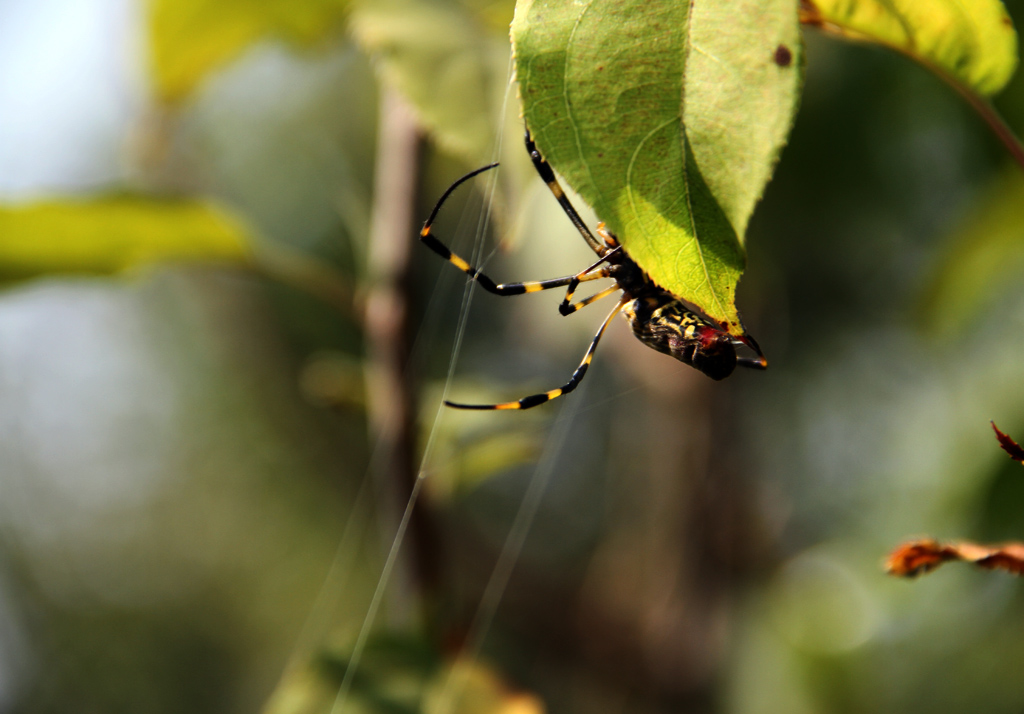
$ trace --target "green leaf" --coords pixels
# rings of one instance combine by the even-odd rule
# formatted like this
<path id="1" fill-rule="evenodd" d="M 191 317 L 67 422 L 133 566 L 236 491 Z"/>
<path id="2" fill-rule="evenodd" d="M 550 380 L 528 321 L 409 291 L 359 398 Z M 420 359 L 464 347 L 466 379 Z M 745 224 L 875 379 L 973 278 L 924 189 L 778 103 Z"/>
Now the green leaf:
<path id="1" fill-rule="evenodd" d="M 1017 37 L 1011 20 L 1000 0 L 801 0 L 800 21 L 851 39 L 882 44 L 904 53 L 935 71 L 983 96 L 991 96 L 1003 88 L 1012 76 L 1017 64 Z"/>
<path id="2" fill-rule="evenodd" d="M 995 183 L 972 213 L 950 237 L 948 250 L 940 261 L 927 286 L 922 303 L 922 317 L 927 328 L 939 334 L 947 334 L 957 331 L 979 316 L 989 304 L 1024 271 L 1024 222 L 1021 218 L 1021 208 L 1024 204 L 1024 178 L 1015 166 Z"/>
<path id="3" fill-rule="evenodd" d="M 359 43 L 377 62 L 385 79 L 408 99 L 423 126 L 431 132 L 441 146 L 474 164 L 490 160 L 495 142 L 508 75 L 509 48 L 506 34 L 492 27 L 495 11 L 491 4 L 478 0 L 478 14 L 451 0 L 374 0 L 356 4 L 349 24 Z"/>
<path id="4" fill-rule="evenodd" d="M 274 37 L 305 46 L 313 44 L 339 31 L 350 0 L 150 0 L 148 16 L 152 70 L 158 95 L 165 102 L 177 102 L 188 96 L 207 75 L 239 56 L 251 43 L 264 38 Z"/>
<path id="5" fill-rule="evenodd" d="M 170 261 L 218 261 L 236 263 L 248 260 L 247 234 L 240 224 L 220 210 L 204 202 L 183 199 L 163 200 L 119 195 L 79 201 L 46 201 L 22 205 L 0 207 L 0 277 L 21 278 L 53 273 L 114 273 L 145 264 Z"/>
<path id="6" fill-rule="evenodd" d="M 738 335 L 742 330 L 734 303 L 735 288 L 744 267 L 743 239 L 749 218 L 766 185 L 790 129 L 798 95 L 802 54 L 795 4 L 789 0 L 744 0 L 729 4 L 707 0 L 685 3 L 674 0 L 595 0 L 571 3 L 560 0 L 520 0 L 511 31 L 524 115 L 543 155 L 609 226 L 632 257 L 661 287 L 696 305 Z"/>

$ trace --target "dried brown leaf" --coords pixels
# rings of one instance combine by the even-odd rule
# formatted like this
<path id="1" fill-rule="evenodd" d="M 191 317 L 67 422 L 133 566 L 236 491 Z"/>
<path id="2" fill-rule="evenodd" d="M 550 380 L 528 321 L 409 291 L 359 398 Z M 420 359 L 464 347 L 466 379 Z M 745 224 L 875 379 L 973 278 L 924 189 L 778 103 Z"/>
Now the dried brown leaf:
<path id="1" fill-rule="evenodd" d="M 989 422 L 995 432 L 1000 445 L 1012 459 L 1024 464 L 1024 449 L 1008 435 L 1003 432 L 996 426 L 994 422 Z"/>
<path id="2" fill-rule="evenodd" d="M 901 544 L 889 557 L 886 567 L 888 573 L 895 576 L 912 577 L 929 572 L 945 562 L 954 561 L 970 562 L 980 567 L 991 570 L 1003 570 L 1015 575 L 1024 575 L 1024 543 L 1010 543 L 999 546 L 989 546 L 966 542 L 955 542 L 943 544 L 931 539 L 922 539 Z"/>

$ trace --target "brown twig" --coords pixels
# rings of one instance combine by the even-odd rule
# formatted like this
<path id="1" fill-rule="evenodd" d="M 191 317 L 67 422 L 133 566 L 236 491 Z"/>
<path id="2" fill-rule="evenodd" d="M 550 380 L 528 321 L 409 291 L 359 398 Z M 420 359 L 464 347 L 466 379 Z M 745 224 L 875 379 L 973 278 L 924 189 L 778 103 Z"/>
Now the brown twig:
<path id="1" fill-rule="evenodd" d="M 417 478 L 416 447 L 416 387 L 409 363 L 409 315 L 411 303 L 411 252 L 414 241 L 414 214 L 419 158 L 422 141 L 420 128 L 410 109 L 396 92 L 385 87 L 382 91 L 368 265 L 370 284 L 365 303 L 365 331 L 367 343 L 367 412 L 377 447 L 377 476 L 391 502 L 386 507 L 400 515 L 405 509 Z M 438 562 L 435 531 L 421 503 L 413 512 L 409 524 L 411 539 L 411 563 L 409 571 L 421 595 L 431 595 L 437 584 Z"/>
<path id="2" fill-rule="evenodd" d="M 975 110 L 987 124 L 1017 164 L 1024 170 L 1024 145 L 995 109 L 992 104 L 969 89 L 946 73 L 934 70 L 964 98 Z"/>

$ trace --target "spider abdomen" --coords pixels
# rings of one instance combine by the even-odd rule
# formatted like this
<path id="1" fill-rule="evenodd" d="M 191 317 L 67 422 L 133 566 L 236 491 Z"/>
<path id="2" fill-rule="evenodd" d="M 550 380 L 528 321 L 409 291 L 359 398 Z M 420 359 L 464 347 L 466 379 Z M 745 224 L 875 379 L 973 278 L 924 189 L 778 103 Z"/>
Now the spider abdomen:
<path id="1" fill-rule="evenodd" d="M 667 295 L 663 298 L 653 297 L 635 298 L 623 308 L 623 313 L 637 338 L 646 345 L 657 351 L 667 354 L 695 368 L 715 380 L 725 379 L 733 372 L 737 364 L 736 350 L 729 335 L 714 327 L 678 300 Z"/>

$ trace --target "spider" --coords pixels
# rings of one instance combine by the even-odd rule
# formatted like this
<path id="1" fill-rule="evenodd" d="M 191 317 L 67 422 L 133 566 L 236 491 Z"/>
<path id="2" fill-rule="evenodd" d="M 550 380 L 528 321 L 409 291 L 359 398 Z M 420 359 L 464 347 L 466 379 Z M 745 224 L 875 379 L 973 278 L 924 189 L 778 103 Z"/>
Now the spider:
<path id="1" fill-rule="evenodd" d="M 566 287 L 566 293 L 558 308 L 561 315 L 566 316 L 611 294 L 621 291 L 620 299 L 601 324 L 582 361 L 569 380 L 561 387 L 513 401 L 496 404 L 463 404 L 444 401 L 447 406 L 460 409 L 501 410 L 529 409 L 571 392 L 579 385 L 586 373 L 601 336 L 615 315 L 621 311 L 639 340 L 655 350 L 668 354 L 717 380 L 727 378 L 737 366 L 765 370 L 767 362 L 755 340 L 749 335 L 737 338 L 724 331 L 690 309 L 679 299 L 653 282 L 627 254 L 615 236 L 600 223 L 595 230 L 602 240 L 598 240 L 583 221 L 560 186 L 550 166 L 541 155 L 527 129 L 524 142 L 534 165 L 570 220 L 599 259 L 576 275 L 540 281 L 498 284 L 452 251 L 432 234 L 432 225 L 445 201 L 464 182 L 499 165 L 493 163 L 470 172 L 456 181 L 444 192 L 431 212 L 420 233 L 420 239 L 426 246 L 472 278 L 487 291 L 501 296 L 516 295 Z M 580 283 L 609 277 L 615 284 L 584 299 L 572 303 L 573 296 Z M 738 345 L 746 345 L 756 353 L 756 358 L 738 356 L 736 350 Z"/>

